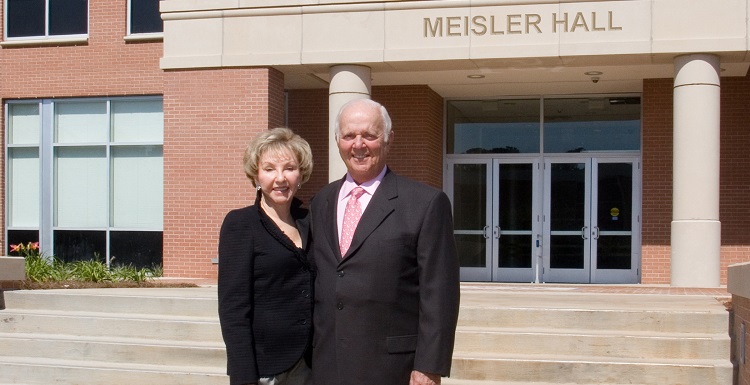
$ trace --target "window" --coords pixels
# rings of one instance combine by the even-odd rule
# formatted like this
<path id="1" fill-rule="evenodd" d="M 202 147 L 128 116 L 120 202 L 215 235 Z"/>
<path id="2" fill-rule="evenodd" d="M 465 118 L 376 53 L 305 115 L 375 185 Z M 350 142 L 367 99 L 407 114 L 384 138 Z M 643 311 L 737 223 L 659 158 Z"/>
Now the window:
<path id="1" fill-rule="evenodd" d="M 129 34 L 158 33 L 163 32 L 163 23 L 160 15 L 159 6 L 159 0 L 129 0 Z"/>
<path id="2" fill-rule="evenodd" d="M 163 218 L 163 115 L 161 98 L 137 98 L 83 99 L 8 102 L 7 137 L 7 245 L 39 241 L 43 252 L 65 261 L 92 259 L 98 257 L 110 262 L 146 267 L 161 263 Z"/>
<path id="3" fill-rule="evenodd" d="M 477 100 L 456 100 L 446 102 L 447 130 L 447 154 L 524 154 L 629 151 L 640 151 L 640 117 L 641 103 L 639 97 L 564 98 Z"/>
<path id="4" fill-rule="evenodd" d="M 80 35 L 88 34 L 88 0 L 6 0 L 6 34 L 7 38 L 42 37 Z"/>

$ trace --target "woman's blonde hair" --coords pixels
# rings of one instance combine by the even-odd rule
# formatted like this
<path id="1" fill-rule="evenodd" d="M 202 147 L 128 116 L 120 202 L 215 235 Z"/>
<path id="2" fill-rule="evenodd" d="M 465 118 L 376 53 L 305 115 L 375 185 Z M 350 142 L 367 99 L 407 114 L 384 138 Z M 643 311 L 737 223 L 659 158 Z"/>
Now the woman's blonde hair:
<path id="1" fill-rule="evenodd" d="M 313 167 L 312 152 L 308 142 L 288 128 L 282 127 L 278 127 L 264 132 L 256 136 L 247 147 L 244 154 L 243 161 L 244 169 L 247 176 L 253 184 L 253 186 L 257 186 L 257 178 L 260 159 L 263 155 L 269 152 L 275 154 L 283 154 L 288 151 L 292 153 L 296 159 L 302 179 L 301 180 L 301 185 L 309 180 Z"/>

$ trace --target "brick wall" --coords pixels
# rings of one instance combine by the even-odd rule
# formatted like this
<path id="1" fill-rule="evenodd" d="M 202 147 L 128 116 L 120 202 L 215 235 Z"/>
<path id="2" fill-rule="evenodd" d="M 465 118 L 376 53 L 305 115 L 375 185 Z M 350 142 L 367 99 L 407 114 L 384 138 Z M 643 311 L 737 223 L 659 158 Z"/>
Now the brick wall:
<path id="1" fill-rule="evenodd" d="M 672 200 L 672 149 L 673 143 L 672 126 L 673 114 L 672 79 L 644 80 L 642 99 L 642 242 L 642 283 L 669 283 L 670 279 Z"/>
<path id="2" fill-rule="evenodd" d="M 171 71 L 165 73 L 164 111 L 165 123 L 164 156 L 164 276 L 181 277 L 215 278 L 216 268 L 210 260 L 216 257 L 219 228 L 224 216 L 229 210 L 249 205 L 254 198 L 254 188 L 243 172 L 242 159 L 245 148 L 253 136 L 264 130 L 282 125 L 284 120 L 283 74 L 270 69 L 217 69 L 211 70 Z"/>
<path id="3" fill-rule="evenodd" d="M 127 42 L 123 39 L 127 32 L 127 1 L 89 0 L 89 42 L 70 45 L 28 46 L 0 47 L 0 110 L 4 109 L 4 102 L 10 99 L 78 97 L 95 96 L 160 95 L 163 91 L 163 73 L 159 67 L 159 60 L 164 46 L 161 41 Z M 5 191 L 5 172 L 0 174 L 0 190 Z M 5 199 L 0 199 L 0 215 L 5 216 Z M 0 30 L 3 29 L 4 7 L 0 7 Z M 0 230 L 4 233 L 5 217 L 0 218 Z M 0 114 L 0 127 L 5 127 L 3 110 Z M 7 250 L 4 239 L 0 243 L 0 249 Z M 0 139 L 4 140 L 5 129 L 0 131 Z M 5 161 L 2 155 L 0 162 Z"/>
<path id="4" fill-rule="evenodd" d="M 437 188 L 442 189 L 443 139 L 443 101 L 441 97 L 427 86 L 395 86 L 391 87 L 372 87 L 372 99 L 379 102 L 385 106 L 391 116 L 393 124 L 394 140 L 390 150 L 388 165 L 396 172 Z"/>
<path id="5" fill-rule="evenodd" d="M 748 169 L 750 164 L 750 89 L 750 74 L 743 78 L 721 78 L 721 137 L 720 182 L 721 186 L 720 197 L 720 212 L 722 245 L 721 252 L 721 282 L 726 283 L 727 267 L 733 264 L 750 261 L 750 173 Z M 750 377 L 746 377 L 749 382 Z"/>
<path id="6" fill-rule="evenodd" d="M 732 327 L 732 347 L 731 352 L 732 362 L 736 365 L 735 370 L 737 371 L 735 385 L 750 385 L 750 299 L 742 296 L 732 295 L 732 319 L 730 323 Z M 742 329 L 741 327 L 744 323 L 744 346 L 740 346 Z M 744 361 L 740 363 L 740 350 L 744 351 Z"/>
<path id="7" fill-rule="evenodd" d="M 372 87 L 372 99 L 384 105 L 388 111 L 393 123 L 394 140 L 388 158 L 388 164 L 394 171 L 438 188 L 442 189 L 443 133 L 443 99 L 427 86 L 397 86 L 395 87 Z M 312 178 L 300 192 L 299 197 L 307 203 L 315 192 L 328 183 L 328 89 L 319 89 L 315 90 L 288 90 L 289 120 L 287 125 L 311 143 L 315 164 Z"/>
<path id="8" fill-rule="evenodd" d="M 672 79 L 644 80 L 643 89 L 643 176 L 642 283 L 666 284 L 670 282 L 670 252 L 672 209 L 672 148 L 673 108 Z M 722 245 L 721 250 L 721 283 L 726 284 L 727 265 L 750 261 L 750 198 L 750 175 L 747 171 L 750 161 L 747 150 L 750 146 L 750 131 L 747 126 L 750 119 L 750 77 L 721 78 L 721 106 L 720 213 Z"/>
<path id="9" fill-rule="evenodd" d="M 328 89 L 308 89 L 304 90 L 288 90 L 288 127 L 306 139 L 310 145 L 313 153 L 313 172 L 309 181 L 298 192 L 297 197 L 308 203 L 317 191 L 328 183 L 328 144 L 329 130 Z"/>

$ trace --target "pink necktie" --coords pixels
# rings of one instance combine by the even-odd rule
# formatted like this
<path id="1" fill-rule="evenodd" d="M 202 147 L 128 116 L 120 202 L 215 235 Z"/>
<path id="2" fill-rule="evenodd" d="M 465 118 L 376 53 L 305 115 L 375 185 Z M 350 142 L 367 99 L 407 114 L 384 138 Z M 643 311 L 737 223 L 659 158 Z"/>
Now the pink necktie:
<path id="1" fill-rule="evenodd" d="M 358 200 L 365 191 L 362 187 L 356 187 L 350 192 L 350 197 L 345 208 L 342 231 L 340 242 L 340 249 L 342 257 L 346 254 L 351 244 L 352 238 L 362 214 L 362 210 L 360 202 Z"/>

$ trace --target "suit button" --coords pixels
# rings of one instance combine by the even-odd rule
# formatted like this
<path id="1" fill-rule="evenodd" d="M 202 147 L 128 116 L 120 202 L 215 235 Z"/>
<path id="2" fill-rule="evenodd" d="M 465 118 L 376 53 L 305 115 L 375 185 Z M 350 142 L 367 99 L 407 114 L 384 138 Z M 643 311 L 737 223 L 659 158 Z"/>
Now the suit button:
<path id="1" fill-rule="evenodd" d="M 337 304 L 337 308 L 338 310 L 342 310 L 344 307 L 343 303 L 342 302 L 338 302 Z"/>
<path id="2" fill-rule="evenodd" d="M 344 277 L 345 274 L 343 270 L 341 270 L 337 272 L 339 277 Z"/>
<path id="3" fill-rule="evenodd" d="M 309 292 L 306 290 L 302 290 L 301 294 L 305 297 L 303 298 L 309 298 L 310 296 Z"/>

